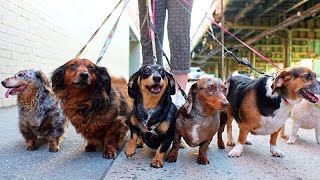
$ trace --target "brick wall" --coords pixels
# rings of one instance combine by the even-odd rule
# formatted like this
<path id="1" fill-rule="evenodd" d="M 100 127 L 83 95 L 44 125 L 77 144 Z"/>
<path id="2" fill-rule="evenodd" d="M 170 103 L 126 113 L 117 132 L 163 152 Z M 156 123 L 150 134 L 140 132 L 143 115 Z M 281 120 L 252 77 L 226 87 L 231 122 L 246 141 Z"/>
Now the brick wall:
<path id="1" fill-rule="evenodd" d="M 90 1 L 84 0 L 73 1 L 59 0 L 0 0 L 0 81 L 12 75 L 20 70 L 30 68 L 43 70 L 49 77 L 54 69 L 68 60 L 73 58 L 106 16 L 117 1 L 113 0 L 103 1 L 94 0 Z M 129 27 L 126 13 L 124 13 L 119 24 L 115 37 L 113 38 L 105 57 L 113 57 L 110 59 L 117 59 L 117 63 L 103 61 L 101 65 L 105 66 L 109 69 L 114 69 L 112 63 L 116 68 L 122 60 L 122 66 L 128 65 L 129 33 Z M 103 43 L 117 16 L 117 15 L 110 19 L 95 39 L 84 53 L 82 57 L 86 57 L 95 61 L 99 53 Z M 0 90 L 0 107 L 14 105 L 16 102 L 16 97 L 4 98 L 5 89 L 1 85 Z M 124 72 L 124 76 L 128 76 L 126 68 L 122 68 L 120 72 Z M 116 51 L 121 47 L 121 54 Z"/>

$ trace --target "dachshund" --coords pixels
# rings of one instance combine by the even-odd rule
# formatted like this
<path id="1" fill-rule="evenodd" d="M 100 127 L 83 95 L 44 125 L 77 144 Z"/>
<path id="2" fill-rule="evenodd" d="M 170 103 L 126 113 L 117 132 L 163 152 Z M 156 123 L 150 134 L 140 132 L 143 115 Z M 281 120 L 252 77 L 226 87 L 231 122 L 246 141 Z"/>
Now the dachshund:
<path id="1" fill-rule="evenodd" d="M 156 168 L 162 168 L 164 163 L 164 157 L 172 142 L 174 133 L 175 119 L 175 114 L 177 110 L 176 106 L 172 102 L 170 94 L 171 95 L 175 94 L 175 82 L 172 74 L 168 72 L 162 67 L 158 65 L 144 65 L 129 78 L 128 88 L 129 96 L 134 99 L 134 105 L 130 117 L 129 125 L 131 133 L 131 135 L 126 147 L 125 153 L 128 158 L 135 154 L 138 139 L 142 138 L 142 141 L 149 147 L 153 149 L 157 149 L 156 154 L 150 165 Z"/>
<path id="2" fill-rule="evenodd" d="M 199 152 L 197 160 L 197 163 L 205 165 L 209 164 L 206 152 L 211 141 L 213 137 L 217 132 L 220 126 L 220 113 L 224 111 L 228 108 L 229 104 L 225 96 L 225 91 L 226 87 L 224 83 L 220 79 L 216 78 L 207 77 L 203 77 L 191 86 L 188 95 L 188 99 L 186 103 L 182 106 L 180 108 L 176 114 L 176 129 L 175 133 L 172 147 L 169 153 L 167 158 L 169 162 L 176 162 L 178 154 L 180 143 L 181 137 L 183 137 L 185 141 L 189 146 L 194 147 L 199 146 Z"/>
<path id="3" fill-rule="evenodd" d="M 316 78 L 315 73 L 309 69 L 304 67 L 289 67 L 282 70 L 274 77 L 265 76 L 258 79 L 253 79 L 243 76 L 233 76 L 227 80 L 227 98 L 231 106 L 227 111 L 227 129 L 228 145 L 234 145 L 231 126 L 232 118 L 235 118 L 240 130 L 237 144 L 235 146 L 228 154 L 229 157 L 239 157 L 243 150 L 243 146 L 246 141 L 249 132 L 254 135 L 270 135 L 270 153 L 276 157 L 284 157 L 284 153 L 280 151 L 276 144 L 276 142 L 280 128 L 284 125 L 289 116 L 294 105 L 299 103 L 303 98 L 313 104 L 320 101 L 314 94 L 320 94 L 320 85 Z"/>
<path id="4" fill-rule="evenodd" d="M 110 77 L 110 76 L 106 68 L 98 66 L 87 59 L 82 59 L 76 58 L 67 62 L 63 65 L 57 68 L 53 73 L 51 78 L 52 82 L 53 90 L 61 102 L 61 106 L 66 116 L 75 128 L 77 133 L 81 134 L 87 142 L 85 149 L 86 152 L 101 150 L 103 151 L 103 157 L 108 159 L 117 157 L 119 151 L 123 146 L 127 138 L 129 129 L 126 122 L 132 109 L 133 102 L 128 95 L 127 83 L 124 78 L 120 78 Z"/>
<path id="5" fill-rule="evenodd" d="M 58 152 L 60 143 L 65 132 L 67 122 L 62 112 L 58 106 L 58 102 L 55 97 L 48 79 L 42 71 L 38 70 L 29 69 L 20 71 L 13 76 L 2 81 L 1 84 L 7 89 L 5 96 L 7 99 L 9 95 L 17 95 L 17 102 L 19 114 L 19 125 L 20 131 L 26 142 L 26 150 L 33 151 L 38 149 L 37 140 L 40 136 L 48 140 L 49 152 Z"/>

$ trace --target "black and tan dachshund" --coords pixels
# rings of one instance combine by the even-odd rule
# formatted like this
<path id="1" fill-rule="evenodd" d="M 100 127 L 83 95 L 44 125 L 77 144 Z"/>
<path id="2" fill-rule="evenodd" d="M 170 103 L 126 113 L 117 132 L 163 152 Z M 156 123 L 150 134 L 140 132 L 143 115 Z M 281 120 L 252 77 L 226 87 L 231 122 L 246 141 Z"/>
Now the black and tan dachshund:
<path id="1" fill-rule="evenodd" d="M 175 114 L 177 110 L 176 106 L 172 102 L 170 94 L 171 95 L 175 94 L 175 82 L 172 74 L 166 71 L 162 66 L 156 65 L 144 65 L 135 73 L 130 77 L 128 85 L 128 92 L 130 97 L 134 99 L 134 106 L 130 118 L 129 126 L 131 131 L 131 135 L 125 151 L 126 156 L 130 157 L 134 155 L 136 150 L 138 139 L 142 139 L 145 144 L 150 148 L 157 149 L 156 154 L 151 163 L 151 167 L 159 168 L 163 167 L 164 157 L 172 142 L 175 128 Z"/>

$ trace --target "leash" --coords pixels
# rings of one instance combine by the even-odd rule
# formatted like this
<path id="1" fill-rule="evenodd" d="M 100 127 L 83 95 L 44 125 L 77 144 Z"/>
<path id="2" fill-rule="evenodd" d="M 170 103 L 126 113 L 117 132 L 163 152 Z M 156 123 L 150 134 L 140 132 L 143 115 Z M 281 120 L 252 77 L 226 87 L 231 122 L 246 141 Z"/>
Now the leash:
<path id="1" fill-rule="evenodd" d="M 146 4 L 148 8 L 148 12 L 150 21 L 151 23 L 151 19 L 154 25 L 155 23 L 155 1 L 157 0 L 153 0 L 152 7 L 151 9 L 151 0 L 147 0 L 148 3 Z M 156 44 L 155 41 L 155 31 L 151 32 L 153 31 L 149 30 L 149 34 L 151 38 L 152 47 L 153 53 L 153 61 L 155 65 L 157 62 Z"/>
<path id="2" fill-rule="evenodd" d="M 108 16 L 106 17 L 96 31 L 95 31 L 87 42 L 77 54 L 75 57 L 76 58 L 78 58 L 80 56 L 87 46 L 96 35 L 101 28 L 107 21 L 115 10 L 120 4 L 123 1 L 121 0 L 115 5 L 115 6 Z"/>
<path id="3" fill-rule="evenodd" d="M 165 52 L 164 51 L 159 39 L 154 26 L 150 20 L 149 19 L 150 24 L 150 28 L 151 28 L 154 34 L 156 39 L 157 39 L 158 44 L 161 50 L 162 54 L 165 58 L 171 70 L 171 63 L 170 63 L 168 58 Z M 178 86 L 178 88 L 183 96 L 185 100 L 187 100 L 187 96 L 185 92 L 181 87 L 179 83 L 176 80 L 176 82 Z"/>
<path id="4" fill-rule="evenodd" d="M 149 5 L 147 4 L 149 11 L 149 22 L 150 30 L 154 33 L 151 33 L 152 46 L 153 50 L 154 60 L 154 64 L 156 64 L 157 63 L 156 48 L 155 40 L 157 40 L 159 46 L 163 56 L 164 56 L 171 70 L 171 63 L 170 63 L 168 58 L 165 52 L 164 51 L 158 36 L 156 32 L 155 25 L 154 27 L 155 21 L 155 2 L 156 0 L 153 1 L 153 10 L 151 10 L 151 1 L 149 0 Z M 185 100 L 187 100 L 187 96 L 185 92 L 181 87 L 179 83 L 175 80 L 175 81 L 178 86 L 178 88 L 183 96 Z M 151 20 L 152 18 L 153 22 Z"/>
<path id="5" fill-rule="evenodd" d="M 256 50 L 247 44 L 242 41 L 226 29 L 213 20 L 212 18 L 208 16 L 208 14 L 207 12 L 205 17 L 213 23 L 213 24 L 221 29 L 225 32 L 232 36 L 234 38 L 249 49 L 254 53 L 264 60 L 278 69 L 281 70 L 278 66 L 271 61 Z M 260 71 L 255 68 L 251 66 L 253 65 L 246 63 L 249 61 L 243 58 L 243 59 L 242 63 L 241 60 L 238 58 L 221 43 L 213 34 L 213 32 L 210 32 L 208 29 L 207 32 L 211 35 L 213 39 L 219 43 L 226 51 L 227 55 L 231 55 L 232 57 L 236 58 L 237 63 L 241 62 L 240 64 L 246 65 L 247 66 L 259 73 L 261 74 L 261 71 Z M 177 0 L 180 5 L 190 14 L 192 13 L 180 2 L 180 0 Z M 184 2 L 189 6 L 191 6 L 186 0 L 182 0 Z M 266 74 L 262 72 L 264 75 Z M 248 66 L 249 64 L 251 65 L 249 66 Z M 202 23 L 201 25 L 203 26 Z M 247 62 L 244 61 L 246 60 Z"/>
<path id="6" fill-rule="evenodd" d="M 116 29 L 121 16 L 129 1 L 130 0 L 124 0 L 125 2 L 125 3 L 119 16 L 111 31 L 108 36 L 101 50 L 98 58 L 96 62 L 97 66 L 99 64 L 103 57 L 111 41 Z"/>
<path id="7" fill-rule="evenodd" d="M 229 55 L 230 56 L 239 64 L 245 65 L 246 66 L 260 74 L 263 75 L 270 77 L 274 77 L 270 75 L 269 75 L 264 72 L 259 70 L 252 66 L 250 62 L 246 59 L 244 58 L 240 59 L 230 51 L 226 51 L 225 54 L 225 55 Z"/>

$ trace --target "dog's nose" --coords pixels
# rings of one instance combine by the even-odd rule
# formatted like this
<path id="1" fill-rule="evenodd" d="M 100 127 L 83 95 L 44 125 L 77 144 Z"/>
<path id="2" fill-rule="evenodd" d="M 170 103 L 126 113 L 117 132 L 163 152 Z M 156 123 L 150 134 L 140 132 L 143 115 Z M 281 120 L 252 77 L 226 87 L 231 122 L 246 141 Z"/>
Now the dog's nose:
<path id="1" fill-rule="evenodd" d="M 229 107 L 229 103 L 227 102 L 222 102 L 221 105 L 224 109 L 225 108 Z"/>
<path id="2" fill-rule="evenodd" d="M 85 79 L 87 79 L 89 76 L 87 72 L 81 72 L 80 74 L 80 78 Z"/>
<path id="3" fill-rule="evenodd" d="M 6 83 L 4 79 L 1 83 L 4 87 L 5 86 L 5 82 Z"/>
<path id="4" fill-rule="evenodd" d="M 153 76 L 153 81 L 157 83 L 159 83 L 161 79 L 161 76 Z"/>

